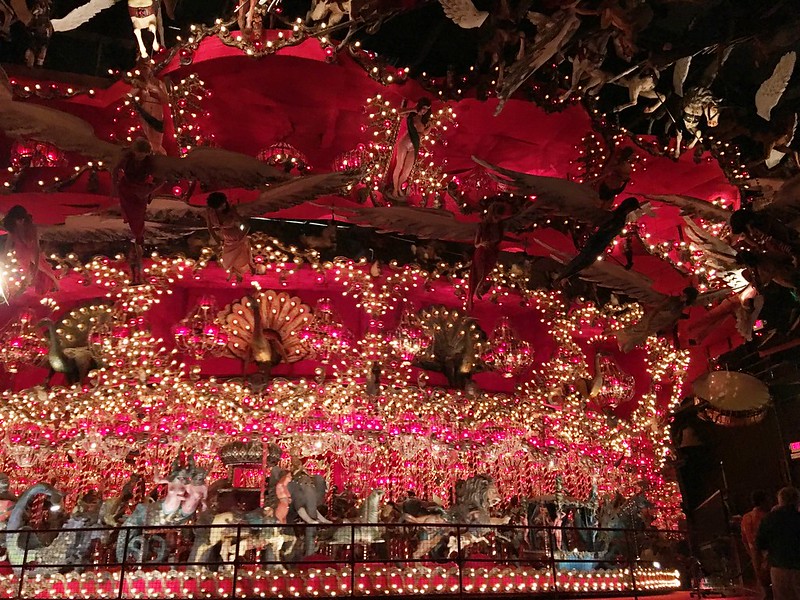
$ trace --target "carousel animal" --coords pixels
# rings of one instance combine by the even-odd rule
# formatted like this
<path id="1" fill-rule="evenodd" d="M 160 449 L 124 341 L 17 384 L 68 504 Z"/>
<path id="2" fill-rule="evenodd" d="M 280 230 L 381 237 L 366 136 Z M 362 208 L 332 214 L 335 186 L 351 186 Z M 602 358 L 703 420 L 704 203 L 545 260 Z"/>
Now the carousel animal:
<path id="1" fill-rule="evenodd" d="M 320 475 L 311 475 L 306 472 L 300 456 L 292 456 L 291 479 L 286 485 L 291 498 L 289 507 L 290 511 L 286 522 L 295 523 L 303 523 L 311 527 L 304 527 L 304 555 L 309 555 L 314 552 L 316 544 L 317 528 L 312 525 L 332 523 L 319 510 L 325 503 L 325 497 L 327 490 L 327 481 Z M 278 499 L 277 487 L 286 472 L 276 464 L 271 469 L 268 488 L 269 494 L 268 505 L 277 505 Z"/>
<path id="2" fill-rule="evenodd" d="M 147 29 L 153 36 L 152 51 L 157 53 L 165 42 L 161 0 L 127 0 L 128 10 L 138 44 L 141 58 L 148 58 L 148 54 L 142 38 L 142 32 Z M 63 18 L 52 21 L 55 32 L 61 32 L 68 31 L 76 28 L 88 21 L 98 13 L 116 4 L 119 0 L 88 0 L 90 1 L 74 9 Z M 175 0 L 164 0 L 164 7 L 169 17 L 174 19 Z"/>
<path id="3" fill-rule="evenodd" d="M 210 528 L 209 549 L 220 544 L 220 556 L 224 562 L 233 562 L 238 556 L 242 556 L 251 550 L 259 552 L 269 547 L 275 560 L 280 559 L 282 555 L 291 555 L 297 539 L 293 533 L 286 533 L 280 523 L 275 519 L 272 509 L 257 509 L 244 514 L 232 512 L 220 513 L 214 516 L 211 525 L 215 527 Z M 220 525 L 231 525 L 231 527 L 217 527 Z"/>
<path id="4" fill-rule="evenodd" d="M 608 74 L 602 71 L 601 67 L 606 58 L 609 39 L 611 34 L 607 31 L 601 31 L 589 37 L 580 43 L 577 51 L 571 59 L 572 67 L 571 85 L 560 98 L 563 102 L 574 93 L 584 81 L 589 80 L 582 86 L 586 95 L 595 95 L 608 79 Z"/>
<path id="5" fill-rule="evenodd" d="M 334 530 L 332 538 L 326 543 L 334 545 L 342 545 L 354 543 L 359 544 L 370 544 L 382 542 L 383 533 L 382 528 L 373 526 L 361 526 L 353 527 L 345 526 Z M 362 506 L 360 517 L 356 520 L 342 520 L 343 525 L 374 524 L 379 523 L 380 513 L 380 503 L 385 494 L 383 489 L 375 489 L 369 495 Z"/>
<path id="6" fill-rule="evenodd" d="M 609 82 L 627 88 L 629 96 L 629 102 L 618 105 L 614 108 L 614 112 L 620 112 L 626 109 L 637 105 L 640 97 L 651 99 L 663 102 L 664 97 L 655 91 L 659 80 L 659 72 L 653 67 L 645 67 L 632 74 L 621 77 Z"/>
<path id="7" fill-rule="evenodd" d="M 644 520 L 644 512 L 652 506 L 642 492 L 626 499 L 618 493 L 613 499 L 607 499 L 601 504 L 596 517 L 599 529 L 594 540 L 594 550 L 600 556 L 613 556 L 625 551 L 627 543 L 625 530 L 636 529 L 642 529 L 646 524 Z"/>
<path id="8" fill-rule="evenodd" d="M 50 507 L 48 514 L 48 528 L 58 529 L 63 521 L 63 514 L 61 510 L 62 494 L 50 485 L 43 483 L 37 483 L 23 492 L 20 496 L 12 509 L 7 523 L 6 544 L 8 559 L 15 572 L 19 574 L 23 562 L 46 562 L 46 564 L 64 564 L 68 548 L 74 540 L 68 531 L 63 531 L 49 544 L 44 541 L 45 537 L 27 529 L 25 521 L 29 514 L 30 505 L 37 496 L 44 496 Z"/>
<path id="9" fill-rule="evenodd" d="M 161 500 L 138 505 L 122 524 L 123 528 L 129 528 L 125 534 L 118 537 L 116 552 L 117 560 L 121 562 L 129 558 L 135 562 L 145 562 L 152 551 L 155 555 L 155 561 L 162 561 L 167 555 L 167 542 L 162 536 L 146 534 L 142 527 L 153 527 L 182 525 L 194 515 L 198 508 L 202 509 L 207 493 L 205 481 L 207 471 L 196 466 L 191 456 L 185 465 L 178 458 L 173 462 L 171 470 L 167 477 L 159 482 L 168 485 L 166 496 Z"/>
<path id="10" fill-rule="evenodd" d="M 403 514 L 401 520 L 407 522 L 429 526 L 424 528 L 423 532 L 426 537 L 420 541 L 413 555 L 414 559 L 422 558 L 441 543 L 446 543 L 450 547 L 450 533 L 453 525 L 478 525 L 485 526 L 504 525 L 509 523 L 510 517 L 492 517 L 489 510 L 501 502 L 493 480 L 485 475 L 477 475 L 464 480 L 457 481 L 455 488 L 456 503 L 443 514 L 431 514 L 419 517 Z M 481 527 L 474 530 L 467 530 L 461 537 L 461 549 L 472 543 L 484 541 L 490 530 L 485 527 Z"/>
<path id="11" fill-rule="evenodd" d="M 352 0 L 314 0 L 305 20 L 315 23 L 325 23 L 325 27 L 332 27 L 340 23 L 346 17 L 350 18 L 352 7 Z"/>
<path id="12" fill-rule="evenodd" d="M 703 140 L 701 128 L 704 122 L 707 127 L 716 127 L 719 122 L 719 106 L 718 101 L 707 87 L 693 87 L 688 90 L 683 98 L 679 102 L 680 118 L 675 120 L 668 108 L 664 113 L 669 119 L 667 126 L 667 132 L 674 130 L 676 138 L 676 145 L 673 153 L 675 158 L 679 158 L 683 149 L 682 144 L 684 134 L 691 139 L 685 148 L 690 149 L 695 147 L 697 143 Z M 644 109 L 646 113 L 655 112 L 664 102 L 664 97 L 659 97 L 659 101 L 655 105 Z"/>

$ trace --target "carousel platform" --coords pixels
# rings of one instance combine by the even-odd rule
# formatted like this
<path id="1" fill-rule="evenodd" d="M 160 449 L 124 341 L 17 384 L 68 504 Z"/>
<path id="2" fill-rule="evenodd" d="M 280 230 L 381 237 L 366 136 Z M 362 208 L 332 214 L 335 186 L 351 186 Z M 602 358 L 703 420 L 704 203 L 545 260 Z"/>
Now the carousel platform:
<path id="1" fill-rule="evenodd" d="M 114 530 L 78 529 L 64 530 L 48 545 L 17 552 L 9 542 L 8 561 L 0 574 L 0 598 L 170 599 L 179 598 L 319 598 L 378 596 L 403 597 L 426 595 L 445 597 L 487 596 L 630 597 L 661 595 L 681 588 L 681 574 L 675 561 L 661 563 L 643 560 L 640 552 L 589 562 L 585 552 L 533 551 L 522 546 L 513 551 L 501 537 L 491 535 L 479 543 L 470 544 L 457 526 L 454 550 L 447 549 L 439 560 L 416 554 L 414 542 L 426 528 L 402 525 L 401 529 L 386 527 L 383 535 L 366 543 L 317 542 L 317 552 L 305 557 L 301 543 L 292 549 L 272 546 L 276 533 L 260 536 L 246 527 L 213 528 L 192 526 L 146 530 L 131 529 L 128 535 L 140 541 L 128 545 L 126 554 Z M 63 547 L 76 548 L 85 542 L 89 544 L 81 560 Z M 6 531 L 7 542 L 17 539 L 20 532 Z M 198 553 L 197 549 L 206 546 L 220 550 L 210 553 Z M 46 543 L 46 536 L 40 530 L 37 543 Z"/>

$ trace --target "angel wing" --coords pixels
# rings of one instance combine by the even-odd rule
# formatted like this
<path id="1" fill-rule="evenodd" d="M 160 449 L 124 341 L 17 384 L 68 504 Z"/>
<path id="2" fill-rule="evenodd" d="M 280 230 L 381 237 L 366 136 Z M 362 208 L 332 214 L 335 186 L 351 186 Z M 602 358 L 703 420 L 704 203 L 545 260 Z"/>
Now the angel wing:
<path id="1" fill-rule="evenodd" d="M 275 185 L 262 192 L 257 201 L 240 205 L 236 208 L 241 216 L 252 217 L 295 206 L 322 196 L 337 194 L 350 183 L 354 181 L 355 177 L 347 173 L 329 173 L 293 178 L 288 181 Z"/>
<path id="2" fill-rule="evenodd" d="M 64 224 L 39 228 L 40 238 L 43 242 L 58 243 L 73 243 L 77 240 L 83 239 L 95 242 L 110 242 L 127 240 L 131 238 L 131 230 L 121 217 L 117 218 L 95 214 L 68 216 Z M 148 241 L 163 242 L 178 239 L 187 235 L 192 231 L 162 224 L 145 223 L 145 237 Z"/>
<path id="3" fill-rule="evenodd" d="M 684 216 L 685 223 L 683 229 L 684 235 L 694 246 L 703 252 L 706 269 L 717 271 L 728 287 L 737 292 L 741 291 L 750 284 L 742 275 L 743 267 L 736 262 L 736 251 L 728 244 L 719 238 L 712 235 L 689 218 Z"/>
<path id="4" fill-rule="evenodd" d="M 526 81 L 540 68 L 547 63 L 561 50 L 566 46 L 580 27 L 581 22 L 575 11 L 577 2 L 557 12 L 552 18 L 536 13 L 528 13 L 529 18 L 541 33 L 537 33 L 535 42 L 527 49 L 523 58 L 515 62 L 508 70 L 497 92 L 499 101 L 495 114 L 499 114 L 502 110 L 504 104 L 516 91 Z"/>
<path id="5" fill-rule="evenodd" d="M 107 9 L 116 4 L 120 0 L 92 0 L 70 11 L 64 18 L 51 20 L 52 25 L 55 32 L 63 32 L 72 30 L 87 22 L 102 11 Z"/>
<path id="6" fill-rule="evenodd" d="M 618 294 L 630 297 L 645 305 L 656 305 L 666 300 L 667 296 L 652 289 L 653 282 L 650 278 L 635 272 L 627 270 L 620 266 L 608 261 L 597 261 L 579 273 L 578 277 L 586 281 L 610 290 Z M 539 240 L 535 240 L 538 244 L 549 251 L 552 258 L 562 264 L 567 264 L 573 258 L 568 254 L 560 251 Z"/>
<path id="7" fill-rule="evenodd" d="M 368 226 L 382 232 L 391 232 L 412 235 L 420 238 L 442 240 L 466 243 L 473 243 L 478 229 L 478 223 L 457 221 L 452 213 L 442 210 L 399 206 L 397 207 L 360 208 L 351 209 L 353 216 L 350 220 L 357 224 Z"/>
<path id="8" fill-rule="evenodd" d="M 0 99 L 0 129 L 11 138 L 20 139 L 30 139 L 50 143 L 63 150 L 76 152 L 111 165 L 117 161 L 122 151 L 122 147 L 100 140 L 95 136 L 93 128 L 85 121 L 67 113 L 31 103 L 19 102 L 8 99 Z"/>
<path id="9" fill-rule="evenodd" d="M 678 59 L 675 63 L 673 71 L 673 87 L 675 92 L 678 96 L 683 97 L 684 85 L 689 72 L 693 56 L 689 55 Z"/>
<path id="10" fill-rule="evenodd" d="M 483 25 L 489 15 L 489 11 L 478 11 L 471 0 L 440 0 L 445 15 L 461 27 L 467 29 L 479 28 Z"/>
<path id="11" fill-rule="evenodd" d="M 222 149 L 201 147 L 194 150 L 184 158 L 156 155 L 152 157 L 154 166 L 153 175 L 158 179 L 173 181 L 185 179 L 198 181 L 205 186 L 219 189 L 236 187 L 247 188 L 255 188 L 262 185 L 290 179 L 289 175 L 253 157 Z"/>
<path id="12" fill-rule="evenodd" d="M 689 215 L 693 217 L 716 222 L 727 222 L 732 214 L 731 211 L 716 205 L 708 201 L 688 196 L 678 195 L 646 195 L 646 199 L 656 201 L 671 205 L 680 208 L 682 215 Z"/>
<path id="13" fill-rule="evenodd" d="M 569 217 L 588 224 L 599 224 L 608 218 L 609 212 L 601 207 L 598 195 L 591 187 L 564 179 L 526 174 L 496 166 L 473 156 L 474 161 L 485 168 L 495 180 L 515 193 L 536 196 L 536 200 L 531 206 L 531 211 L 545 213 L 554 216 Z"/>
<path id="14" fill-rule="evenodd" d="M 757 114 L 769 122 L 772 109 L 777 105 L 786 89 L 795 67 L 796 59 L 796 51 L 791 51 L 783 55 L 775 67 L 771 76 L 763 82 L 755 96 L 755 103 L 757 110 Z"/>

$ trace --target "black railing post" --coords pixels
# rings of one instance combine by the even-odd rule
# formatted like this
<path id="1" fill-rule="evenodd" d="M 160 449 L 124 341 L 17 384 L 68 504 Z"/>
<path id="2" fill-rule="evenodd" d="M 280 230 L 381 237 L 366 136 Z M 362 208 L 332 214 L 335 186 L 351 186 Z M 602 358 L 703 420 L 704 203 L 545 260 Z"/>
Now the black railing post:
<path id="1" fill-rule="evenodd" d="M 25 579 L 25 571 L 28 554 L 28 548 L 30 540 L 30 531 L 25 532 L 25 541 L 24 546 L 23 559 L 19 575 L 20 579 L 18 589 L 18 598 L 23 598 L 24 585 Z"/>
<path id="2" fill-rule="evenodd" d="M 555 539 L 554 530 L 551 526 L 546 527 L 549 552 L 550 556 L 549 557 L 553 582 L 553 594 L 557 597 L 560 593 L 558 582 L 558 571 L 555 554 Z"/>
<path id="3" fill-rule="evenodd" d="M 131 530 L 129 527 L 125 527 L 125 538 L 123 550 L 123 554 L 122 561 L 120 567 L 120 572 L 119 577 L 120 577 L 118 589 L 118 599 L 121 600 L 123 596 L 124 587 L 125 567 L 127 559 L 128 549 L 130 538 L 130 534 Z"/>
<path id="4" fill-rule="evenodd" d="M 241 524 L 237 524 L 237 531 L 236 536 L 235 551 L 233 559 L 232 586 L 231 594 L 234 599 L 238 597 L 237 591 L 238 573 L 239 555 L 241 536 Z"/>
<path id="5" fill-rule="evenodd" d="M 457 563 L 458 569 L 459 591 L 459 598 L 463 599 L 464 594 L 463 575 L 463 563 L 462 550 L 461 529 L 458 525 L 456 529 L 457 543 Z"/>
<path id="6" fill-rule="evenodd" d="M 350 566 L 351 570 L 350 579 L 350 595 L 351 597 L 355 595 L 355 524 L 351 524 L 350 527 L 351 531 L 350 554 Z"/>
<path id="7" fill-rule="evenodd" d="M 626 528 L 625 532 L 626 542 L 628 549 L 628 566 L 630 570 L 630 574 L 633 597 L 638 599 L 638 588 L 636 580 L 636 570 L 638 554 L 637 548 L 631 542 L 631 530 Z"/>

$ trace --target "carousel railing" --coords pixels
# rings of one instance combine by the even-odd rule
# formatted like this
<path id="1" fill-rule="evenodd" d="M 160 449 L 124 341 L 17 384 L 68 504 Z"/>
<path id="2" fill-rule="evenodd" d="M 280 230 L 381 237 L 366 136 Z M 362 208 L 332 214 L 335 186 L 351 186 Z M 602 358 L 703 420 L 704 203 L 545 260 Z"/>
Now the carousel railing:
<path id="1" fill-rule="evenodd" d="M 624 596 L 631 597 L 674 590 L 680 586 L 680 573 L 690 566 L 675 549 L 686 536 L 680 531 L 501 525 L 414 524 L 406 523 L 292 525 L 234 523 L 221 525 L 97 528 L 5 531 L 6 545 L 17 544 L 8 554 L 9 565 L 0 576 L 0 598 L 296 598 L 434 595 L 457 597 L 476 595 Z M 572 551 L 558 550 L 572 545 Z"/>

